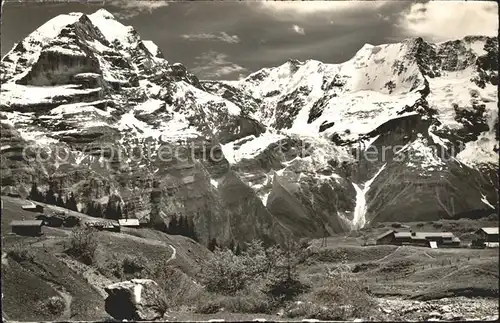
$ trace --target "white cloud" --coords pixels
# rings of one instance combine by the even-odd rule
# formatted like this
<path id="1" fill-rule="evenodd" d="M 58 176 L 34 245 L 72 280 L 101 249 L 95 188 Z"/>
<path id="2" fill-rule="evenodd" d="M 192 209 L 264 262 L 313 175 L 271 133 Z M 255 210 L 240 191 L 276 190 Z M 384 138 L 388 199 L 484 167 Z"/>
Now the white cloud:
<path id="1" fill-rule="evenodd" d="M 195 74 L 201 78 L 210 79 L 216 79 L 233 74 L 237 74 L 238 78 L 240 74 L 248 73 L 247 69 L 239 65 L 228 60 L 228 56 L 225 54 L 216 52 L 211 50 L 211 51 L 203 53 L 203 54 L 195 58 L 195 62 L 196 66 L 192 70 Z"/>
<path id="2" fill-rule="evenodd" d="M 293 30 L 297 33 L 303 35 L 305 35 L 305 31 L 304 28 L 301 27 L 297 25 L 293 25 Z"/>
<path id="3" fill-rule="evenodd" d="M 222 32 L 218 34 L 202 33 L 196 34 L 187 34 L 180 36 L 185 39 L 194 41 L 199 40 L 209 40 L 220 41 L 233 44 L 235 43 L 239 43 L 240 41 L 239 37 L 236 35 L 230 35 L 224 32 Z"/>
<path id="4" fill-rule="evenodd" d="M 167 1 L 157 0 L 113 0 L 107 4 L 119 8 L 118 11 L 113 11 L 113 14 L 117 17 L 121 19 L 128 19 L 141 14 L 152 13 L 156 9 L 170 5 Z"/>
<path id="5" fill-rule="evenodd" d="M 497 35 L 498 29 L 498 11 L 496 2 L 469 1 L 465 2 L 446 1 L 432 2 L 425 3 L 415 3 L 405 12 L 401 16 L 398 26 L 402 28 L 404 33 L 410 36 L 420 36 L 433 41 L 443 41 L 453 39 L 462 38 L 468 35 L 482 35 L 493 36 Z"/>
<path id="6" fill-rule="evenodd" d="M 288 15 L 292 16 L 305 15 L 310 15 L 314 14 L 344 11 L 353 11 L 364 10 L 370 8 L 378 8 L 384 5 L 388 1 L 322 1 L 318 0 L 308 1 L 299 1 L 263 1 L 259 3 L 260 7 L 276 15 Z"/>

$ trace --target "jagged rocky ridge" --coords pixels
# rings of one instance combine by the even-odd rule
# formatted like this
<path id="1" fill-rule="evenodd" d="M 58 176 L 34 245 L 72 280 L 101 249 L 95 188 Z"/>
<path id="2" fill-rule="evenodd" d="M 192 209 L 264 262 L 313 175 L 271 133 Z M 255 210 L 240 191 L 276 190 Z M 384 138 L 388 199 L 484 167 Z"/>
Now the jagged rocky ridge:
<path id="1" fill-rule="evenodd" d="M 239 81 L 200 81 L 180 64 L 170 64 L 152 41 L 143 41 L 132 27 L 123 26 L 108 11 L 100 10 L 91 15 L 76 13 L 55 17 L 20 42 L 2 60 L 1 127 L 2 188 L 26 191 L 34 181 L 43 189 L 75 193 L 82 211 L 92 203 L 106 204 L 110 198 L 121 204 L 129 216 L 151 219 L 152 224 L 166 222 L 174 215 L 192 218 L 199 240 L 206 242 L 215 237 L 220 243 L 241 242 L 257 237 L 270 241 L 280 241 L 288 237 L 316 237 L 354 229 L 381 221 L 403 221 L 486 215 L 498 208 L 497 184 L 498 150 L 497 66 L 498 40 L 485 37 L 467 37 L 461 40 L 432 44 L 418 38 L 394 44 L 374 46 L 366 45 L 350 60 L 341 64 L 291 60 L 279 67 L 260 70 Z M 34 145 L 53 148 L 33 161 Z"/>

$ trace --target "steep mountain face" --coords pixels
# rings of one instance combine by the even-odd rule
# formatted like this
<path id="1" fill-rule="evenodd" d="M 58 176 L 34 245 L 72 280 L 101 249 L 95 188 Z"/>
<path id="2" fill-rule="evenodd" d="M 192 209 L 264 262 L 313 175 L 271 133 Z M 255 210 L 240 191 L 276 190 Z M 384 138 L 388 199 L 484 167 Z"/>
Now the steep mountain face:
<path id="1" fill-rule="evenodd" d="M 182 65 L 169 63 L 153 42 L 141 40 L 135 29 L 123 25 L 104 9 L 90 15 L 72 13 L 53 18 L 18 44 L 2 59 L 1 128 L 2 189 L 27 191 L 34 181 L 44 190 L 75 194 L 80 208 L 85 211 L 92 203 L 107 204 L 109 199 L 118 201 L 128 216 L 148 219 L 152 225 L 168 223 L 173 216 L 185 216 L 192 219 L 199 239 L 205 243 L 215 237 L 219 243 L 242 242 L 257 237 L 269 241 L 280 241 L 288 237 L 316 237 L 354 229 L 381 221 L 401 221 L 487 214 L 498 208 L 497 184 L 498 148 L 497 67 L 498 41 L 485 37 L 467 37 L 459 41 L 431 44 L 419 38 L 394 44 L 374 46 L 366 45 L 350 60 L 342 64 L 290 60 L 279 67 L 260 70 L 239 81 L 200 81 Z"/>
<path id="2" fill-rule="evenodd" d="M 352 59 L 342 64 L 326 64 L 312 60 L 301 62 L 291 59 L 280 67 L 263 69 L 238 82 L 202 82 L 205 88 L 238 104 L 252 107 L 251 116 L 259 120 L 270 129 L 275 129 L 287 134 L 310 139 L 312 149 L 322 152 L 329 165 L 336 165 L 330 172 L 348 183 L 341 183 L 341 190 L 331 182 L 325 183 L 316 178 L 324 171 L 317 156 L 312 158 L 313 163 L 287 176 L 288 164 L 278 170 L 278 181 L 288 179 L 296 186 L 292 194 L 278 185 L 269 185 L 269 176 L 259 182 L 248 181 L 263 197 L 272 196 L 267 205 L 273 214 L 278 214 L 285 204 L 289 205 L 288 214 L 300 213 L 304 218 L 311 219 L 325 211 L 329 220 L 312 222 L 333 224 L 333 228 L 343 230 L 359 227 L 379 221 L 404 221 L 461 216 L 483 216 L 498 209 L 497 181 L 498 153 L 497 61 L 498 41 L 494 38 L 470 36 L 461 40 L 432 44 L 420 38 L 409 39 L 401 43 L 375 46 L 367 45 L 360 49 Z M 244 178 L 249 171 L 238 171 L 239 165 L 248 165 L 249 161 L 243 159 L 233 161 L 233 168 Z M 231 145 L 223 145 L 223 152 L 241 154 L 241 146 L 235 150 Z M 327 147 L 336 147 L 349 155 L 330 151 L 320 144 L 323 140 L 328 141 Z M 245 146 L 261 145 L 262 137 L 246 140 Z M 323 188 L 311 195 L 310 181 Z M 301 207 L 292 206 L 290 199 L 298 199 Z M 303 163 L 305 158 L 295 157 L 293 164 Z M 347 165 L 347 171 L 341 172 L 339 165 Z M 305 209 L 312 205 L 317 206 L 309 212 Z M 274 202 L 287 199 L 288 203 Z"/>

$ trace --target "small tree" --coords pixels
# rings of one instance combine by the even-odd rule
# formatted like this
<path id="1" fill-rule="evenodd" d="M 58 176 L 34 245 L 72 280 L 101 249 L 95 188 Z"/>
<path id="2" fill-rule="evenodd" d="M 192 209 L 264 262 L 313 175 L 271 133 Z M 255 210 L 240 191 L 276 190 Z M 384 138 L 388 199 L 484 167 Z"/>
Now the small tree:
<path id="1" fill-rule="evenodd" d="M 29 199 L 33 200 L 34 201 L 42 202 L 43 198 L 42 199 L 42 195 L 38 189 L 37 185 L 34 181 L 32 184 L 32 186 L 29 195 Z"/>
<path id="2" fill-rule="evenodd" d="M 239 243 L 237 243 L 236 245 L 235 252 L 234 250 L 235 255 L 239 256 L 240 254 L 241 256 L 241 249 Z"/>
<path id="3" fill-rule="evenodd" d="M 233 254 L 233 252 L 227 249 L 223 250 L 216 248 L 214 251 L 214 256 L 206 265 L 203 272 L 203 280 L 207 291 L 230 295 L 234 295 L 238 291 L 244 288 L 246 282 L 249 278 L 246 264 L 241 258 Z"/>
<path id="4" fill-rule="evenodd" d="M 68 247 L 66 253 L 78 260 L 88 265 L 92 265 L 95 260 L 95 255 L 98 245 L 97 240 L 95 236 L 95 230 L 91 228 L 82 227 L 78 227 L 72 231 L 72 232 Z"/>
<path id="5" fill-rule="evenodd" d="M 76 200 L 74 195 L 72 191 L 70 195 L 70 196 L 66 198 L 66 208 L 70 210 L 78 212 L 78 209 Z"/>
<path id="6" fill-rule="evenodd" d="M 56 205 L 56 198 L 55 193 L 53 189 L 52 184 L 51 184 L 48 191 L 45 194 L 45 200 L 44 198 L 45 203 L 52 205 Z"/>
<path id="7" fill-rule="evenodd" d="M 56 204 L 57 206 L 64 207 L 65 205 L 65 203 L 63 199 L 62 192 L 60 191 L 59 190 L 58 195 L 56 199 Z"/>
<path id="8" fill-rule="evenodd" d="M 218 247 L 216 239 L 217 238 L 213 238 L 209 241 L 207 249 L 208 247 L 208 249 L 213 252 Z"/>
<path id="9" fill-rule="evenodd" d="M 168 229 L 168 233 L 174 235 L 176 235 L 178 232 L 178 224 L 176 215 L 174 214 L 171 219 L 169 223 Z"/>

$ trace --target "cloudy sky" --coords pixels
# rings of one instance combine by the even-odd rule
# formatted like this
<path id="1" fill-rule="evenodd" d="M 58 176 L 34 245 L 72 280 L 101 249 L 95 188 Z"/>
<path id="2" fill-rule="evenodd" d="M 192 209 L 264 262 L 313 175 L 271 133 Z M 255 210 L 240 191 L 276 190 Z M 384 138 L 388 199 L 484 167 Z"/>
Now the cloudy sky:
<path id="1" fill-rule="evenodd" d="M 59 14 L 73 12 L 92 13 L 100 8 L 105 8 L 124 24 L 134 26 L 144 40 L 151 39 L 157 44 L 170 62 L 181 62 L 202 79 L 237 79 L 261 68 L 280 65 L 290 58 L 302 60 L 315 59 L 330 63 L 338 63 L 348 60 L 364 43 L 379 44 L 399 41 L 409 37 L 419 36 L 431 41 L 442 41 L 459 38 L 468 35 L 496 35 L 498 31 L 498 7 L 496 2 L 466 1 L 417 1 L 254 1 L 180 1 L 176 2 L 125 0 L 95 1 L 89 0 L 85 3 L 46 1 L 42 3 L 28 2 L 10 2 L 3 5 L 2 12 L 1 46 L 2 56 L 17 42 L 48 20 Z"/>

